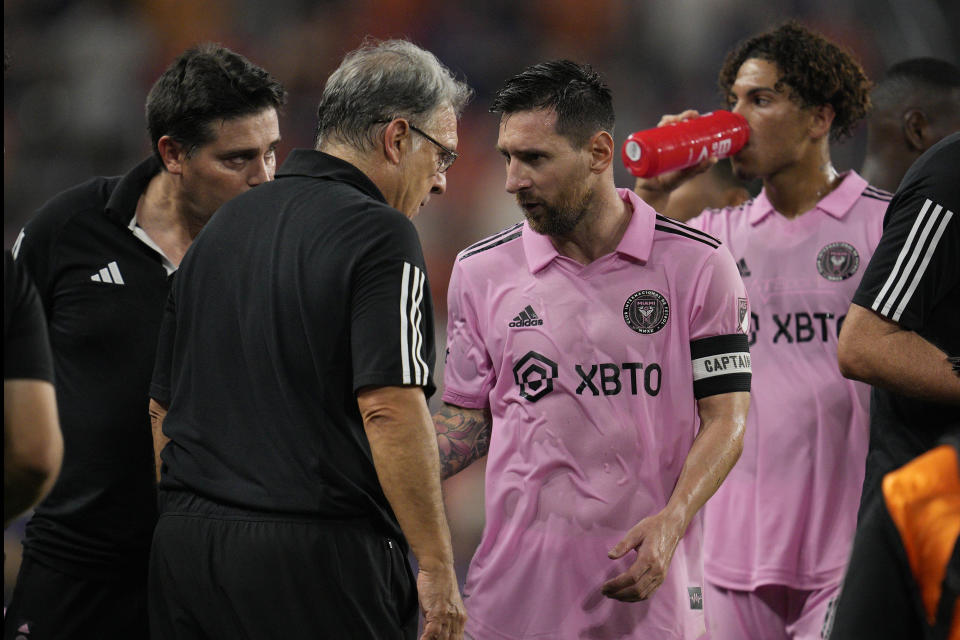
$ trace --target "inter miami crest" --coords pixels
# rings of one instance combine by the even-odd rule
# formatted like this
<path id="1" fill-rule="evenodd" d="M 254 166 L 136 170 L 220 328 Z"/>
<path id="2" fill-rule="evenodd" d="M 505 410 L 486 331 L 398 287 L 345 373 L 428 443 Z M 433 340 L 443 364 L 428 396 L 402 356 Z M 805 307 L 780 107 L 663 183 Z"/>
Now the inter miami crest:
<path id="1" fill-rule="evenodd" d="M 664 327 L 669 317 L 669 307 L 665 298 L 659 292 L 652 290 L 640 290 L 632 295 L 627 299 L 623 309 L 623 316 L 626 323 L 632 330 L 642 334 L 649 334 L 656 333 Z"/>
<path id="2" fill-rule="evenodd" d="M 858 252 L 851 244 L 844 242 L 834 242 L 823 247 L 817 257 L 817 267 L 820 274 L 825 278 L 831 281 L 842 281 L 857 273 L 860 261 Z"/>

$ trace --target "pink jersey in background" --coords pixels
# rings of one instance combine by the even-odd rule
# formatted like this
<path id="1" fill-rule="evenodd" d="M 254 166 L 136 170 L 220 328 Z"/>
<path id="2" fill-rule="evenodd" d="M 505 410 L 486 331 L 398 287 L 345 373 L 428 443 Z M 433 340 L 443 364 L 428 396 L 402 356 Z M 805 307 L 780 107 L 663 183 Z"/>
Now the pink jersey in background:
<path id="1" fill-rule="evenodd" d="M 775 212 L 764 192 L 739 208 L 706 211 L 689 223 L 721 239 L 737 260 L 751 302 L 752 320 L 750 330 L 753 383 L 743 455 L 705 509 L 704 569 L 707 580 L 726 588 L 748 591 L 765 584 L 778 584 L 800 589 L 817 589 L 841 581 L 854 534 L 868 441 L 869 388 L 841 377 L 837 362 L 837 335 L 863 272 L 879 240 L 889 194 L 872 188 L 853 171 L 811 211 L 791 220 Z"/>

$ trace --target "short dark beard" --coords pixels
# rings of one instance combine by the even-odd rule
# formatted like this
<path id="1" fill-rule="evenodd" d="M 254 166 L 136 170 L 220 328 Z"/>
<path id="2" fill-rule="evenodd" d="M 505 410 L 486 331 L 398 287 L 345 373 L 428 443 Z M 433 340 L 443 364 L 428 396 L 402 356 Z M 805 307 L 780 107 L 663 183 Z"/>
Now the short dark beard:
<path id="1" fill-rule="evenodd" d="M 594 197 L 594 192 L 586 187 L 582 192 L 572 194 L 568 197 L 561 198 L 556 204 L 538 202 L 544 209 L 546 215 L 538 219 L 533 219 L 523 207 L 523 200 L 520 194 L 517 195 L 517 200 L 523 210 L 531 229 L 540 234 L 555 237 L 565 237 L 574 231 L 587 214 Z"/>

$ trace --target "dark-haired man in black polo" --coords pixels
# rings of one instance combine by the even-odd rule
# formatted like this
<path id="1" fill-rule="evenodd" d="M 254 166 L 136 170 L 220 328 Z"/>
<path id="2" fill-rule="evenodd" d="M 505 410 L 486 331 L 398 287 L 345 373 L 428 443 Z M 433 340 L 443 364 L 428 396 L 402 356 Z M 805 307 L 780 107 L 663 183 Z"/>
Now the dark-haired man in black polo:
<path id="1" fill-rule="evenodd" d="M 95 178 L 57 195 L 39 210 L 19 236 L 14 252 L 33 277 L 46 311 L 55 365 L 58 406 L 66 446 L 60 479 L 26 526 L 23 563 L 4 623 L 4 638 L 20 633 L 32 639 L 97 637 L 142 638 L 148 635 L 146 594 L 148 553 L 157 514 L 147 396 L 161 317 L 169 289 L 168 278 L 177 268 L 191 242 L 221 203 L 273 177 L 279 133 L 277 110 L 285 103 L 285 90 L 268 73 L 232 51 L 212 44 L 185 51 L 158 79 L 147 98 L 146 113 L 154 154 L 122 177 Z"/>
<path id="2" fill-rule="evenodd" d="M 273 181 L 222 206 L 192 247 L 175 281 L 160 336 L 151 396 L 155 440 L 161 453 L 160 512 L 150 559 L 150 618 L 153 635 L 165 638 L 301 638 L 400 639 L 416 635 L 418 595 L 425 614 L 424 639 L 461 638 L 464 618 L 441 495 L 437 445 L 425 398 L 434 391 L 432 306 L 423 255 L 412 219 L 432 194 L 446 191 L 446 171 L 456 157 L 457 120 L 471 92 L 432 55 L 407 41 L 370 43 L 348 54 L 326 84 L 320 103 L 317 150 L 294 150 Z M 408 544 L 420 566 L 416 582 L 405 559 Z"/>

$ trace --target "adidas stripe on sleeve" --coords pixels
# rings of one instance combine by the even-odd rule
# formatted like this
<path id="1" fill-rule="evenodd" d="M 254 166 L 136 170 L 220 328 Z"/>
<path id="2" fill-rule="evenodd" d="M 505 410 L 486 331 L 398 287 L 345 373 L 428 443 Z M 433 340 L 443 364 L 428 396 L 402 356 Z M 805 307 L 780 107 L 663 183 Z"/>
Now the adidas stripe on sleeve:
<path id="1" fill-rule="evenodd" d="M 932 259 L 941 243 L 945 232 L 954 215 L 952 211 L 926 198 L 898 255 L 895 263 L 878 295 L 873 300 L 869 308 L 898 323 L 925 275 Z"/>
<path id="2" fill-rule="evenodd" d="M 908 330 L 921 331 L 955 313 L 957 288 L 960 284 L 960 270 L 957 266 L 960 253 L 960 188 L 956 172 L 960 159 L 960 132 L 947 137 L 922 155 L 906 173 L 886 212 L 882 236 L 852 300 L 858 306 L 869 309 Z"/>
<path id="3" fill-rule="evenodd" d="M 402 380 L 404 384 L 426 385 L 429 380 L 429 369 L 424 354 L 423 317 L 421 306 L 423 301 L 425 277 L 422 271 L 414 265 L 403 262 L 400 298 L 400 350 L 402 374 Z"/>
<path id="4" fill-rule="evenodd" d="M 388 214 L 377 220 L 380 224 L 363 237 L 355 239 L 362 244 L 361 258 L 353 266 L 350 300 L 351 311 L 350 342 L 354 387 L 412 385 L 424 387 L 428 398 L 435 390 L 433 371 L 436 347 L 434 343 L 433 309 L 428 278 L 416 230 L 410 221 L 398 215 Z"/>

